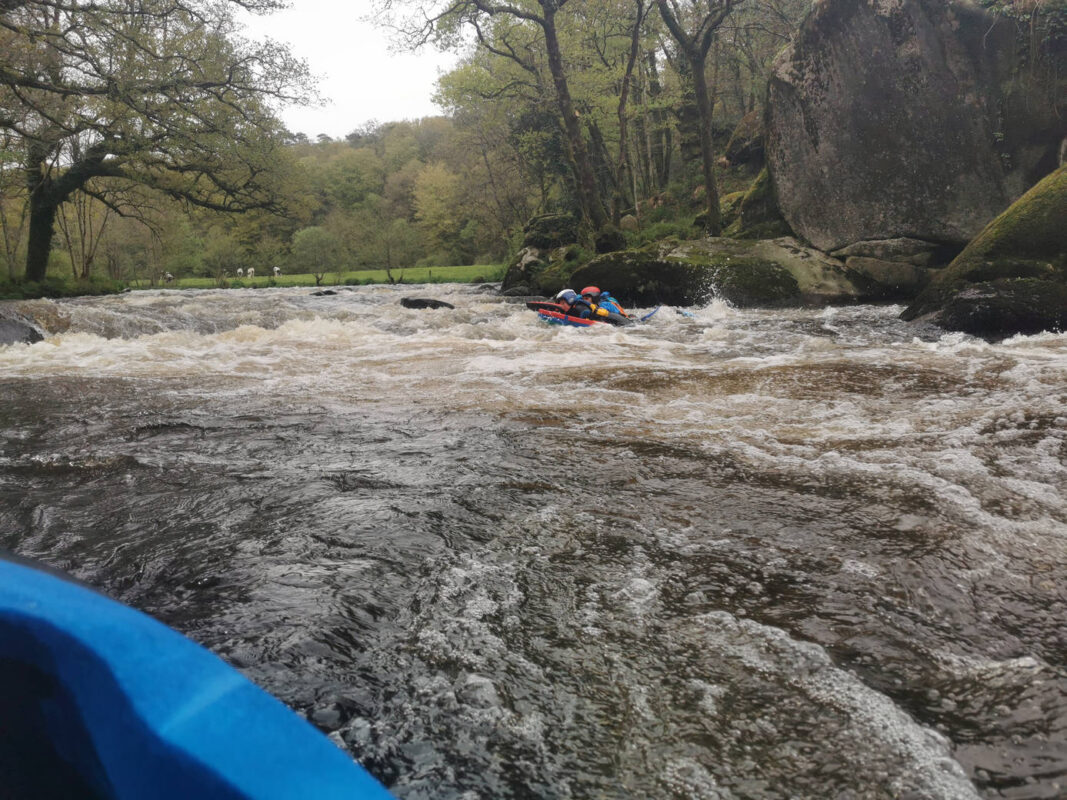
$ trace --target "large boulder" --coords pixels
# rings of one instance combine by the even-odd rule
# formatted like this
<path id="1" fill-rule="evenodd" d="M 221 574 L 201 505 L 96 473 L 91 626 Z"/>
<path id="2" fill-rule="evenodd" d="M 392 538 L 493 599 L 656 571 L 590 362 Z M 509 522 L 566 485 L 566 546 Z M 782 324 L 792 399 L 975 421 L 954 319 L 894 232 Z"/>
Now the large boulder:
<path id="1" fill-rule="evenodd" d="M 573 246 L 578 240 L 578 222 L 573 215 L 563 214 L 545 214 L 531 218 L 524 228 L 523 245 L 507 268 L 502 283 L 502 291 L 506 294 L 523 296 L 537 293 L 542 288 L 541 284 L 546 281 L 551 284 L 557 282 L 552 273 L 559 273 L 561 263 L 569 261 L 577 250 Z"/>
<path id="2" fill-rule="evenodd" d="M 743 117 L 731 135 L 725 147 L 724 157 L 730 165 L 748 164 L 762 166 L 764 160 L 763 125 L 762 115 L 757 111 L 751 111 Z"/>
<path id="3" fill-rule="evenodd" d="M 659 303 L 686 305 L 703 303 L 717 296 L 739 307 L 819 306 L 828 304 L 862 301 L 869 296 L 870 280 L 850 270 L 840 261 L 786 237 L 775 240 L 745 240 L 714 238 L 683 242 L 664 240 L 641 249 L 601 255 L 577 270 L 570 280 L 575 285 L 595 284 L 608 290 L 627 304 L 649 305 Z"/>
<path id="4" fill-rule="evenodd" d="M 956 258 L 947 268 L 938 272 L 929 285 L 902 315 L 904 319 L 927 319 L 946 328 L 994 338 L 1020 333 L 1067 329 L 1067 168 L 1066 164 L 1044 179 L 986 227 Z"/>
<path id="5" fill-rule="evenodd" d="M 793 43 L 776 59 L 769 82 L 764 141 L 779 206 L 787 222 L 798 235 L 823 251 L 832 251 L 860 241 L 908 238 L 963 247 L 995 216 L 1056 165 L 1056 151 L 1065 130 L 1045 87 L 1028 84 L 1030 70 L 1018 70 L 1017 29 L 962 0 L 821 0 L 816 2 Z"/>
<path id="6" fill-rule="evenodd" d="M 573 215 L 564 213 L 555 213 L 537 216 L 530 219 L 524 227 L 524 234 L 523 245 L 544 250 L 561 247 L 578 241 L 578 222 Z"/>

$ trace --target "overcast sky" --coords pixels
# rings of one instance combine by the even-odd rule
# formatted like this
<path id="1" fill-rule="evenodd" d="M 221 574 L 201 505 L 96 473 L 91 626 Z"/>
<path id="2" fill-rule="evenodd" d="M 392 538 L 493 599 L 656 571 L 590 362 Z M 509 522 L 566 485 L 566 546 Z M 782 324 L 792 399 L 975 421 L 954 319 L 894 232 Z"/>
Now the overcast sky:
<path id="1" fill-rule="evenodd" d="M 249 38 L 260 39 L 267 37 L 288 43 L 295 55 L 306 60 L 313 74 L 319 77 L 319 92 L 331 102 L 325 108 L 289 108 L 282 113 L 282 119 L 292 132 L 303 132 L 313 139 L 322 132 L 338 140 L 370 120 L 383 122 L 413 119 L 442 113 L 431 101 L 439 71 L 451 67 L 456 58 L 427 48 L 418 55 L 390 53 L 387 33 L 359 20 L 369 4 L 361 0 L 294 0 L 294 8 L 266 17 L 249 18 L 247 34 Z"/>

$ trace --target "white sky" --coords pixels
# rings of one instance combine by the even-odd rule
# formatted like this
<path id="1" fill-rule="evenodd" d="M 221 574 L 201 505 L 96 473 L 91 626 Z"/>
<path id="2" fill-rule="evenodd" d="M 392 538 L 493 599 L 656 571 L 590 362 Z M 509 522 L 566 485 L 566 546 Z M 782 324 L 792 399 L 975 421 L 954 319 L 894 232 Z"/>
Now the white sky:
<path id="1" fill-rule="evenodd" d="M 389 34 L 359 19 L 370 9 L 366 0 L 293 0 L 293 8 L 265 17 L 249 18 L 246 34 L 253 39 L 269 38 L 287 43 L 295 55 L 306 60 L 312 73 L 317 77 L 320 94 L 331 102 L 323 108 L 288 108 L 280 116 L 292 132 L 302 132 L 312 139 L 323 133 L 339 140 L 368 121 L 389 122 L 440 114 L 441 110 L 431 102 L 437 76 L 455 63 L 457 57 L 425 47 L 418 55 L 389 53 Z"/>

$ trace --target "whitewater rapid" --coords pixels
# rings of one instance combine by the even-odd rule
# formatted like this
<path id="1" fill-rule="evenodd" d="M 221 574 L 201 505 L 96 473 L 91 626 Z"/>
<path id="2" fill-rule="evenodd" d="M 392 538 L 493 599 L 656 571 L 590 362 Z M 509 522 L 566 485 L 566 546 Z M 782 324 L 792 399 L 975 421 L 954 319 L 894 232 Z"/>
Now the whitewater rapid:
<path id="1" fill-rule="evenodd" d="M 57 566 L 162 619 L 211 648 L 316 723 L 404 798 L 554 797 L 867 798 L 1058 797 L 1067 792 L 1067 630 L 1067 335 L 1050 333 L 993 343 L 900 322 L 898 306 L 750 311 L 715 303 L 683 314 L 667 306 L 636 328 L 555 328 L 486 287 L 440 286 L 364 287 L 318 296 L 305 289 L 135 292 L 114 297 L 20 303 L 12 309 L 46 329 L 44 342 L 0 347 L 0 546 Z M 456 308 L 411 311 L 399 305 L 402 296 L 435 297 Z"/>

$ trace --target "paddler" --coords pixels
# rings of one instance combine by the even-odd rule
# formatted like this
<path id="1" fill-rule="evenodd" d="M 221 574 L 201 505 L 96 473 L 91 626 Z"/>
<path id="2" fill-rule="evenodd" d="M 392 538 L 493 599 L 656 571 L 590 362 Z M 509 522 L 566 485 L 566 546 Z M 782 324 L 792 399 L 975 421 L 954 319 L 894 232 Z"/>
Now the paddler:
<path id="1" fill-rule="evenodd" d="M 624 317 L 628 316 L 616 299 L 612 297 L 608 291 L 603 291 L 595 286 L 587 286 L 582 290 L 581 295 L 582 299 L 589 303 L 594 313 L 600 316 L 605 316 L 609 314 L 617 314 Z"/>
<path id="2" fill-rule="evenodd" d="M 562 290 L 554 296 L 553 300 L 558 304 L 564 307 L 564 312 L 566 315 L 580 318 L 589 318 L 593 316 L 596 310 L 592 304 L 573 290 L 568 288 Z"/>

